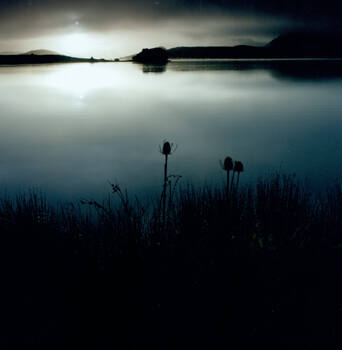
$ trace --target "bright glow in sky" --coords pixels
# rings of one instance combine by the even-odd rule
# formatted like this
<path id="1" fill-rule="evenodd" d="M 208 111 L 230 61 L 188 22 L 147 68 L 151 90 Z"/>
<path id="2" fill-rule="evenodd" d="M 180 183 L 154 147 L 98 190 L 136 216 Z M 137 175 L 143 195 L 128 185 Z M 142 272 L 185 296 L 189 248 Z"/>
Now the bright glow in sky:
<path id="1" fill-rule="evenodd" d="M 73 56 L 82 56 L 86 57 L 93 56 L 97 56 L 97 53 L 102 51 L 104 40 L 94 35 L 86 33 L 79 33 L 75 32 L 77 33 L 68 34 L 56 37 L 54 41 L 55 50 L 61 53 Z"/>

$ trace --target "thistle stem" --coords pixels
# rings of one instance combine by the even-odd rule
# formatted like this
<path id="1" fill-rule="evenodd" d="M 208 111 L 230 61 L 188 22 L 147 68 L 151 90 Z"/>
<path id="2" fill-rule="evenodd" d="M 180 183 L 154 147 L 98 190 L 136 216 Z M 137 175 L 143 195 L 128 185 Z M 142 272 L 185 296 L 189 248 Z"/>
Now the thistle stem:
<path id="1" fill-rule="evenodd" d="M 230 192 L 233 192 L 234 186 L 234 180 L 235 174 L 235 170 L 233 170 L 232 181 L 231 185 L 231 189 L 232 191 Z"/>
<path id="2" fill-rule="evenodd" d="M 168 154 L 165 155 L 164 172 L 164 177 L 163 194 L 163 203 L 162 212 L 163 214 L 162 218 L 163 224 L 165 224 L 166 210 L 166 200 L 167 182 L 167 172 L 168 158 Z"/>
<path id="3" fill-rule="evenodd" d="M 230 183 L 230 172 L 231 171 L 227 170 L 227 186 L 226 190 L 227 200 L 229 199 Z"/>
<path id="4" fill-rule="evenodd" d="M 240 172 L 238 172 L 237 182 L 236 189 L 237 192 L 239 184 Z"/>

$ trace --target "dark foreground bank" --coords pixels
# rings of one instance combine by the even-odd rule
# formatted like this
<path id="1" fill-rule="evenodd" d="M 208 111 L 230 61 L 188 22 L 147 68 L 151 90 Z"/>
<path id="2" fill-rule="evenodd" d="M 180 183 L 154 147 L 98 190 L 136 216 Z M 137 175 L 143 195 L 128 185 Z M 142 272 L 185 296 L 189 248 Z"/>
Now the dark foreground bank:
<path id="1" fill-rule="evenodd" d="M 118 186 L 113 186 L 113 203 L 86 202 L 81 208 L 77 206 L 50 207 L 41 196 L 34 194 L 0 202 L 1 315 L 3 322 L 0 334 L 1 349 L 62 349 L 71 348 L 112 349 L 116 348 L 131 349 L 234 349 L 258 348 L 288 349 L 341 349 L 342 277 L 341 267 L 342 259 L 342 193 L 340 185 L 332 186 L 323 195 L 313 195 L 292 177 L 274 177 L 252 186 L 233 190 L 228 199 L 224 190 L 183 188 L 170 195 L 164 221 L 158 200 L 143 206 L 135 200 L 130 201 Z"/>
<path id="2" fill-rule="evenodd" d="M 93 57 L 89 58 L 79 58 L 62 55 L 56 55 L 49 54 L 39 55 L 31 54 L 27 55 L 26 53 L 22 55 L 0 55 L 0 65 L 12 65 L 35 64 L 43 64 L 66 63 L 85 63 L 108 62 L 113 62 L 108 60 L 102 59 L 94 59 Z"/>

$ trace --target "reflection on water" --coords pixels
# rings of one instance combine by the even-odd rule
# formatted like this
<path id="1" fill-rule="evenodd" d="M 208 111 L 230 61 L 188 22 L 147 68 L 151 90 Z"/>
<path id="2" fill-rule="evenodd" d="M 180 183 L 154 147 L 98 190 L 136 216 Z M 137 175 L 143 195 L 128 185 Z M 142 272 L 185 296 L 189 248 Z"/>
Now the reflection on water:
<path id="1" fill-rule="evenodd" d="M 312 59 L 291 59 L 284 60 L 280 59 L 258 60 L 245 59 L 233 60 L 215 60 L 174 60 L 167 65 L 141 65 L 142 69 L 144 73 L 155 72 L 164 72 L 168 69 L 174 71 L 186 72 L 203 71 L 228 71 L 236 70 L 240 71 L 267 70 L 276 78 L 283 79 L 313 80 L 342 79 L 342 59 L 332 59 L 328 60 Z"/>
<path id="2" fill-rule="evenodd" d="M 154 64 L 143 64 L 142 67 L 143 72 L 146 73 L 162 73 L 166 71 L 167 64 L 158 65 Z"/>
<path id="3" fill-rule="evenodd" d="M 161 68 L 128 63 L 102 64 L 75 64 L 13 67 L 0 67 L 0 104 L 1 108 L 0 151 L 0 190 L 16 191 L 38 185 L 52 197 L 68 199 L 93 196 L 99 198 L 108 192 L 107 180 L 117 181 L 135 191 L 147 190 L 154 192 L 161 190 L 162 160 L 157 147 L 166 137 L 178 145 L 178 151 L 170 157 L 170 173 L 183 175 L 183 181 L 215 183 L 223 181 L 224 175 L 219 166 L 219 160 L 228 155 L 244 162 L 246 170 L 241 179 L 242 183 L 275 170 L 298 173 L 302 177 L 309 176 L 317 187 L 342 176 L 342 130 L 340 93 L 342 86 L 341 63 L 336 61 L 320 62 L 185 61 L 175 61 Z M 164 74 L 141 74 L 145 72 L 161 72 Z"/>

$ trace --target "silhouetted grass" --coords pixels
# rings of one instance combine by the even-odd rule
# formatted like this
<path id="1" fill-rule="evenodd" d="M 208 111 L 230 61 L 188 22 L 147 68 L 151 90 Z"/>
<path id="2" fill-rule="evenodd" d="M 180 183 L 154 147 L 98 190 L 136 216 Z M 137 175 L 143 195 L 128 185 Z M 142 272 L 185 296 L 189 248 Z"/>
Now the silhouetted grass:
<path id="1" fill-rule="evenodd" d="M 263 348 L 271 344 L 273 348 L 311 348 L 320 341 L 326 344 L 339 345 L 341 295 L 342 195 L 341 185 L 332 186 L 320 194 L 313 193 L 293 176 L 276 175 L 249 186 L 241 186 L 231 193 L 227 202 L 227 188 L 180 186 L 170 195 L 165 207 L 157 200 L 142 204 L 115 185 L 112 185 L 112 199 L 104 202 L 88 201 L 73 205 L 50 206 L 42 194 L 34 192 L 11 199 L 0 199 L 0 248 L 3 271 L 1 296 L 6 324 L 0 339 L 4 349 L 28 347 L 60 349 L 71 346 L 79 348 L 108 349 L 117 346 L 132 349 L 146 347 L 162 349 L 187 348 L 220 349 L 231 345 L 233 349 L 251 346 Z"/>

